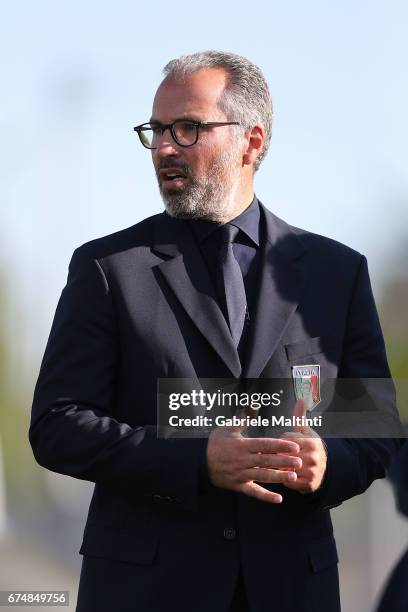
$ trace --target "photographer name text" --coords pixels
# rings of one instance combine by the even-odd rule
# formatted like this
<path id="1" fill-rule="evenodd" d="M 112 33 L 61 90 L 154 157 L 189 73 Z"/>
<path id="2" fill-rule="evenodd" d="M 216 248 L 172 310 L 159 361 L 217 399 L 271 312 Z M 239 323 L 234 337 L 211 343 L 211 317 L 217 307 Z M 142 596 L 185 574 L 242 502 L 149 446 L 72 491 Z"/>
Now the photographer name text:
<path id="1" fill-rule="evenodd" d="M 289 417 L 273 415 L 269 417 L 259 415 L 253 416 L 248 415 L 243 417 L 237 416 L 227 417 L 223 415 L 219 415 L 214 418 L 204 415 L 197 415 L 193 417 L 181 417 L 177 415 L 170 415 L 168 424 L 172 427 L 191 428 L 189 427 L 210 428 L 214 426 L 221 427 L 306 427 L 317 428 L 322 427 L 322 415 L 312 417 L 300 416 L 302 417 L 295 416 Z"/>

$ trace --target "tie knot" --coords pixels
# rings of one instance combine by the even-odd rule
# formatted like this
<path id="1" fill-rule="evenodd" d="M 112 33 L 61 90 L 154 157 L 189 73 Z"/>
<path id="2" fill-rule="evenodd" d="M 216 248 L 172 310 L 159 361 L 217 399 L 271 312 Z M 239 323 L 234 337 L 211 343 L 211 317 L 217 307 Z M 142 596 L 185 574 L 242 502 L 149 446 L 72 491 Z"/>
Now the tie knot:
<path id="1" fill-rule="evenodd" d="M 218 230 L 220 234 L 220 240 L 222 244 L 229 244 L 234 242 L 239 232 L 239 228 L 229 223 L 228 223 L 221 226 Z"/>

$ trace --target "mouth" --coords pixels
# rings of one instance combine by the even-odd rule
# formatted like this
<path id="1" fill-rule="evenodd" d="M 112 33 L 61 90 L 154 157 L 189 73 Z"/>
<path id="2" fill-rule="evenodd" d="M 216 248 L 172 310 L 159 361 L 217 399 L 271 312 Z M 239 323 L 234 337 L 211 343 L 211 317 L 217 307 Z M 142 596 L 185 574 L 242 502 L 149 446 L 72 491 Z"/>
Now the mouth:
<path id="1" fill-rule="evenodd" d="M 187 178 L 186 174 L 177 168 L 167 168 L 159 171 L 159 173 L 161 184 L 164 189 L 178 189 L 184 187 L 188 179 Z"/>

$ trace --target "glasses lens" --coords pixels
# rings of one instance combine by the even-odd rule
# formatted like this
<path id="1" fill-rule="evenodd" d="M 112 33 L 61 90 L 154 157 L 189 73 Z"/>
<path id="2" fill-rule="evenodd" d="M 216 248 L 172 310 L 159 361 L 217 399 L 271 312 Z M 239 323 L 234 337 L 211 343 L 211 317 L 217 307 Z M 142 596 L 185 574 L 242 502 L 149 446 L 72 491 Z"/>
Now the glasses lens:
<path id="1" fill-rule="evenodd" d="M 139 129 L 138 132 L 140 139 L 143 145 L 148 148 L 152 148 L 153 144 L 153 131 L 149 124 L 146 124 Z"/>
<path id="2" fill-rule="evenodd" d="M 177 121 L 173 123 L 173 127 L 175 138 L 178 143 L 183 146 L 187 146 L 191 145 L 195 143 L 197 139 L 197 132 L 198 128 L 194 123 L 187 121 Z"/>

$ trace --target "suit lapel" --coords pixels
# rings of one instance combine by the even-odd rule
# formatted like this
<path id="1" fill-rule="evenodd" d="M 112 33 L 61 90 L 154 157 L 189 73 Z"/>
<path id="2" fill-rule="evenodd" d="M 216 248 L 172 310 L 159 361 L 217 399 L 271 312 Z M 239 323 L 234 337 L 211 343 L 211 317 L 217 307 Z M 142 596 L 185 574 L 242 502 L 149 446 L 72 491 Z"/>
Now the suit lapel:
<path id="1" fill-rule="evenodd" d="M 218 305 L 213 285 L 200 252 L 188 227 L 183 221 L 170 217 L 166 212 L 157 217 L 154 239 L 153 250 L 170 258 L 155 266 L 166 281 L 191 319 L 228 367 L 235 378 L 239 377 L 242 370 L 238 354 L 223 314 Z"/>
<path id="2" fill-rule="evenodd" d="M 259 293 L 254 315 L 251 319 L 252 324 L 249 331 L 249 343 L 244 373 L 244 378 L 258 378 L 275 350 L 282 335 L 297 307 L 303 287 L 305 279 L 303 268 L 302 254 L 305 250 L 299 238 L 292 228 L 283 221 L 274 215 L 260 203 L 261 208 L 265 221 L 265 246 L 260 274 Z"/>

